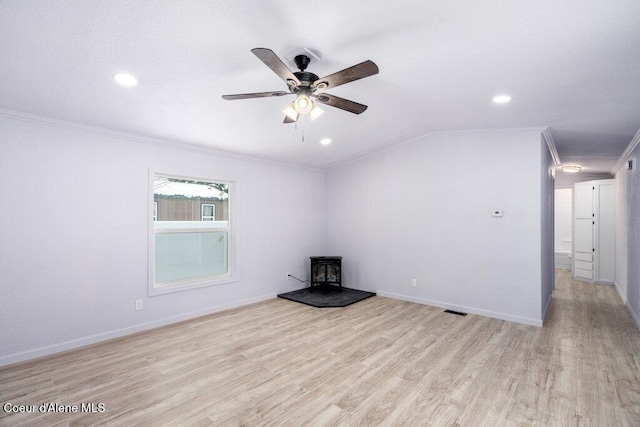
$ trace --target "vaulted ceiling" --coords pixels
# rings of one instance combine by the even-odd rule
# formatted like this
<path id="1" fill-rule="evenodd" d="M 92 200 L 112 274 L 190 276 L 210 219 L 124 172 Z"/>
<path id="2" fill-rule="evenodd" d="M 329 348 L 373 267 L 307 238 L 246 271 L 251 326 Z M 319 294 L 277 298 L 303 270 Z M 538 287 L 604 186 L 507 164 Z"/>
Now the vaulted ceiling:
<path id="1" fill-rule="evenodd" d="M 104 128 L 322 169 L 435 131 L 549 127 L 562 162 L 580 161 L 589 172 L 609 172 L 640 127 L 640 2 L 633 0 L 605 1 L 584 0 L 400 1 L 344 1 L 302 2 L 273 0 L 185 1 L 155 0 L 1 0 L 0 5 L 0 107 Z M 324 115 L 312 122 L 305 116 L 297 125 L 283 124 L 283 109 L 291 97 L 225 101 L 222 94 L 287 90 L 285 83 L 249 51 L 254 47 L 271 48 L 292 69 L 296 68 L 284 58 L 300 48 L 308 48 L 322 57 L 307 69 L 321 77 L 369 59 L 379 66 L 380 74 L 338 87 L 328 92 L 370 106 L 361 116 L 326 106 Z M 117 85 L 111 76 L 123 71 L 134 74 L 140 83 L 133 89 Z M 509 104 L 495 105 L 491 98 L 505 92 L 513 98 Z M 333 142 L 325 147 L 318 140 L 329 137 Z"/>

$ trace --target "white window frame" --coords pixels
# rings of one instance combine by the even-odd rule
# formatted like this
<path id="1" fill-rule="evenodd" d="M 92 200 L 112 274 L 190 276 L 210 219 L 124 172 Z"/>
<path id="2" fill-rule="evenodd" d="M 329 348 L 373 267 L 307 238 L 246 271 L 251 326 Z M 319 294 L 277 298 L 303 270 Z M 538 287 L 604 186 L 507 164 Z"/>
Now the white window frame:
<path id="1" fill-rule="evenodd" d="M 182 229 L 178 232 L 227 231 L 227 253 L 228 271 L 222 275 L 197 277 L 179 280 L 160 285 L 155 283 L 155 236 L 157 232 L 154 226 L 153 215 L 149 215 L 148 228 L 148 296 L 154 296 L 211 286 L 222 285 L 239 281 L 239 264 L 237 207 L 238 191 L 237 181 L 226 179 L 207 178 L 188 176 L 181 174 L 164 171 L 158 172 L 149 169 L 149 210 L 154 214 L 154 182 L 156 176 L 160 176 L 197 181 L 221 183 L 229 184 L 229 215 L 227 227 L 217 228 L 206 227 L 202 229 L 196 228 Z M 161 232 L 177 232 L 177 230 L 165 230 Z"/>
<path id="2" fill-rule="evenodd" d="M 154 201 L 153 204 L 153 221 L 157 221 L 158 203 L 159 202 Z"/>
<path id="3" fill-rule="evenodd" d="M 202 203 L 201 206 L 201 220 L 204 221 L 215 221 L 216 207 L 216 205 L 212 203 Z M 205 207 L 212 207 L 213 209 L 213 216 L 205 215 L 204 213 Z"/>

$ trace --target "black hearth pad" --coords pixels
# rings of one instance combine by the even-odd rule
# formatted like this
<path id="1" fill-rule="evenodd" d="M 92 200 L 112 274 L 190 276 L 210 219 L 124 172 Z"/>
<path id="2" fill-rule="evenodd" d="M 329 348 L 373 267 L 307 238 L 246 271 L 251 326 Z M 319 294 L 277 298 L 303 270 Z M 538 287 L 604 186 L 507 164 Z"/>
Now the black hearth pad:
<path id="1" fill-rule="evenodd" d="M 344 307 L 376 295 L 375 293 L 330 285 L 324 285 L 311 288 L 306 288 L 278 295 L 278 297 L 308 305 L 315 307 Z"/>

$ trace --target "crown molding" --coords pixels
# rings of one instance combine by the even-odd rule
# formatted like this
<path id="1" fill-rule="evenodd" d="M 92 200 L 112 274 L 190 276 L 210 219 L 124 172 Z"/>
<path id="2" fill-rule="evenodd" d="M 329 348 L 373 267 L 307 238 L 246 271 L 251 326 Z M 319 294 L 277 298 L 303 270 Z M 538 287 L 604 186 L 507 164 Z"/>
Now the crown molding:
<path id="1" fill-rule="evenodd" d="M 551 132 L 549 127 L 547 127 L 542 130 L 542 135 L 547 145 L 552 157 L 553 161 L 556 166 L 560 165 L 561 163 Z"/>
<path id="2" fill-rule="evenodd" d="M 158 139 L 110 129 L 57 119 L 5 108 L 0 108 L 0 117 L 42 125 L 102 136 L 160 147 L 174 149 L 208 155 L 269 165 L 316 172 L 324 172 L 341 167 L 384 152 L 396 150 L 408 145 L 414 144 L 431 135 L 445 134 L 466 133 L 516 132 L 529 131 L 541 132 L 549 149 L 555 164 L 559 166 L 560 162 L 553 138 L 548 127 L 534 127 L 448 130 L 428 132 L 411 138 L 381 149 L 376 149 L 336 163 L 330 164 L 323 168 L 316 168 L 271 160 L 224 151 L 213 148 L 191 144 L 183 142 Z M 640 130 L 634 139 L 636 145 L 627 149 L 630 153 L 640 141 Z M 623 163 L 624 159 L 617 162 Z"/>
<path id="3" fill-rule="evenodd" d="M 79 123 L 61 120 L 10 109 L 0 108 L 0 117 L 18 121 L 26 122 L 79 132 L 150 145 L 161 147 L 232 159 L 269 165 L 316 172 L 324 172 L 324 169 L 310 167 L 281 162 L 224 151 L 213 148 L 191 144 L 183 142 L 166 140 L 148 137 Z"/>
<path id="4" fill-rule="evenodd" d="M 640 129 L 639 129 L 625 150 L 617 161 L 614 165 L 610 172 L 613 176 L 620 170 L 631 154 L 640 143 Z"/>

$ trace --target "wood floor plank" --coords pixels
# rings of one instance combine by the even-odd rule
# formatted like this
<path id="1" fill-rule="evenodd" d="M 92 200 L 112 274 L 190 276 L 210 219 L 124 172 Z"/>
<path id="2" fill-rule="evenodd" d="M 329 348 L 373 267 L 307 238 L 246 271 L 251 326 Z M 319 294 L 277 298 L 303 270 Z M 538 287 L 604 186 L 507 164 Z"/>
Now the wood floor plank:
<path id="1" fill-rule="evenodd" d="M 191 425 L 195 426 L 272 425 L 623 425 L 640 425 L 640 334 L 614 288 L 573 281 L 568 270 L 558 270 L 553 298 L 543 329 L 475 315 L 461 317 L 445 313 L 442 309 L 377 296 L 344 308 L 319 309 L 276 298 L 24 363 L 0 368 L 0 403 L 19 405 L 105 403 L 104 413 L 7 413 L 0 408 L 0 425 L 51 426 L 98 425 Z"/>

